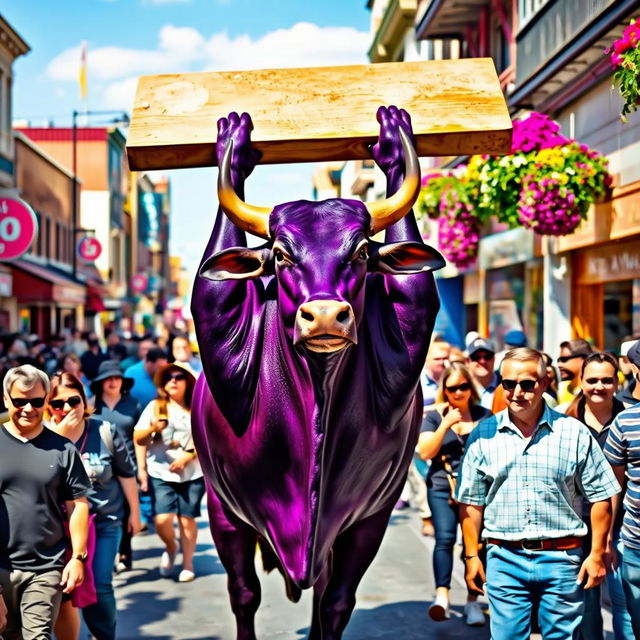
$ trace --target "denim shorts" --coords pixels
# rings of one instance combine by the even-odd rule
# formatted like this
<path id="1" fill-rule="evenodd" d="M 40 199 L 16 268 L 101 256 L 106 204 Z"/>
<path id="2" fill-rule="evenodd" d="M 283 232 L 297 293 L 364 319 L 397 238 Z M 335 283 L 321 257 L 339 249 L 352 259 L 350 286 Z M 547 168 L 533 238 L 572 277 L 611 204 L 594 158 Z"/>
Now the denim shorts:
<path id="1" fill-rule="evenodd" d="M 200 517 L 200 505 L 205 492 L 205 484 L 203 478 L 182 482 L 165 481 L 154 477 L 150 477 L 152 489 L 152 506 L 154 515 L 163 514 L 175 514 L 193 518 Z"/>

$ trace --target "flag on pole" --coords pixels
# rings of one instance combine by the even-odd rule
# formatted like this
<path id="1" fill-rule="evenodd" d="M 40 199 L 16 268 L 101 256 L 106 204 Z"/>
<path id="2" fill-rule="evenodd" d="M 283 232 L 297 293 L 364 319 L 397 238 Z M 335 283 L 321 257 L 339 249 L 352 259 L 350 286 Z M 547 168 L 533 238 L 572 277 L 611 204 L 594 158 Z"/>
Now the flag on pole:
<path id="1" fill-rule="evenodd" d="M 79 76 L 80 94 L 82 99 L 86 99 L 87 95 L 87 64 L 86 45 L 86 41 L 83 41 L 81 45 L 81 58 L 80 63 Z"/>

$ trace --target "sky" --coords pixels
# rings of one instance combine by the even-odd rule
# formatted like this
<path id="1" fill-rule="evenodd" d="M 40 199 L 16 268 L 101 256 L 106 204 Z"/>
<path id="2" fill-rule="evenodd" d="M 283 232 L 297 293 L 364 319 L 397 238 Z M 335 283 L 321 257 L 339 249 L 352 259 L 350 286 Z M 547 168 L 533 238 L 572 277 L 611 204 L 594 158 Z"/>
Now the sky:
<path id="1" fill-rule="evenodd" d="M 138 77 L 147 74 L 316 66 L 366 63 L 371 39 L 369 32 L 370 15 L 365 0 L 164 0 L 67 0 L 53 3 L 49 0 L 20 0 L 2 8 L 2 15 L 32 49 L 14 62 L 13 120 L 28 120 L 32 126 L 70 126 L 72 111 L 84 109 L 78 81 L 81 43 L 87 42 L 88 110 L 131 111 Z M 217 168 L 171 170 L 172 222 L 170 253 L 180 256 L 193 276 L 211 230 L 217 206 L 215 187 Z M 258 166 L 246 184 L 246 200 L 263 205 L 311 197 L 311 177 L 315 164 Z M 91 116 L 89 124 L 97 126 L 107 124 L 105 116 Z"/>

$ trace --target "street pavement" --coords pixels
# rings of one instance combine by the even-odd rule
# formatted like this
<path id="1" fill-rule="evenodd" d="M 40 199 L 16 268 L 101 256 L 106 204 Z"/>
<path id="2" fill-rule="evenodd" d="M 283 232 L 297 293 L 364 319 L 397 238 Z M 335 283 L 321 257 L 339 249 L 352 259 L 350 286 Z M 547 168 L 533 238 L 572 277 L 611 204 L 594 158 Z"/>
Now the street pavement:
<path id="1" fill-rule="evenodd" d="M 434 540 L 420 535 L 421 521 L 412 509 L 394 512 L 380 551 L 358 589 L 357 604 L 343 637 L 347 640 L 446 640 L 464 637 L 468 640 L 489 640 L 489 627 L 471 628 L 464 623 L 463 608 L 466 596 L 462 562 L 456 557 L 451 595 L 452 607 L 450 622 L 434 623 L 426 613 L 434 591 L 431 561 Z M 125 640 L 144 638 L 151 640 L 235 640 L 235 622 L 228 603 L 225 572 L 217 556 L 205 516 L 199 519 L 199 538 L 195 562 L 197 577 L 193 583 L 177 583 L 180 555 L 173 580 L 160 577 L 158 568 L 162 547 L 159 538 L 152 533 L 134 538 L 134 569 L 114 577 L 118 607 L 118 639 Z M 305 591 L 300 602 L 295 605 L 286 599 L 283 580 L 276 571 L 266 576 L 260 567 L 258 571 L 262 586 L 262 602 L 256 618 L 257 635 L 260 640 L 303 640 L 307 637 L 311 612 L 311 591 Z M 612 640 L 610 616 L 605 612 L 605 640 Z"/>

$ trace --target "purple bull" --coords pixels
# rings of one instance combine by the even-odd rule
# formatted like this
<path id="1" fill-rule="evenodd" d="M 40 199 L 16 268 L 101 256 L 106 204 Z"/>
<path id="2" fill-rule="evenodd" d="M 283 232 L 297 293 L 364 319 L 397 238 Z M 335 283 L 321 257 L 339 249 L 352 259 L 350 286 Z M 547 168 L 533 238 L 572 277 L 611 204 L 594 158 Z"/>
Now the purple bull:
<path id="1" fill-rule="evenodd" d="M 208 486 L 210 524 L 219 555 L 229 577 L 228 587 L 239 640 L 255 639 L 254 617 L 260 601 L 260 586 L 254 566 L 255 545 L 260 543 L 265 567 L 282 571 L 290 599 L 298 600 L 301 589 L 313 587 L 314 599 L 310 640 L 339 640 L 353 610 L 357 585 L 377 552 L 394 505 L 399 496 L 415 445 L 423 407 L 418 383 L 439 303 L 432 271 L 445 265 L 441 255 L 423 243 L 411 209 L 421 184 L 408 113 L 393 107 L 379 109 L 380 137 L 371 154 L 388 179 L 388 198 L 374 203 L 334 198 L 320 202 L 298 201 L 261 209 L 243 201 L 244 182 L 259 159 L 250 142 L 251 119 L 234 113 L 218 122 L 219 198 L 221 206 L 194 288 L 192 308 L 204 366 L 193 400 L 193 430 Z M 264 237 L 267 243 L 256 249 L 247 248 L 245 231 Z M 385 244 L 373 241 L 372 236 L 386 228 Z"/>

